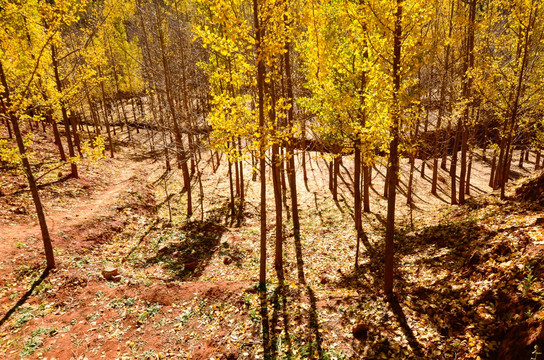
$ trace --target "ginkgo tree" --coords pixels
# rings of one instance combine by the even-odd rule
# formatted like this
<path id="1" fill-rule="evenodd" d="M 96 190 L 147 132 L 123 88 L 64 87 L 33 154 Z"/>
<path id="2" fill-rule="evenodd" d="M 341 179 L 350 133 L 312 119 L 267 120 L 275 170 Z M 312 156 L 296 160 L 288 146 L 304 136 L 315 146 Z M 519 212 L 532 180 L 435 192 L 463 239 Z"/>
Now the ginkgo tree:
<path id="1" fill-rule="evenodd" d="M 304 38 L 299 43 L 299 50 L 303 57 L 306 86 L 311 93 L 299 102 L 316 116 L 315 121 L 310 127 L 325 143 L 342 148 L 347 152 L 354 151 L 354 206 L 355 226 L 357 234 L 357 248 L 355 262 L 357 267 L 359 254 L 359 243 L 361 239 L 366 240 L 361 221 L 361 204 L 364 203 L 364 212 L 370 212 L 369 194 L 370 168 L 377 161 L 375 150 L 385 146 L 388 135 L 388 118 L 386 108 L 381 102 L 379 93 L 382 85 L 379 80 L 382 74 L 378 65 L 378 53 L 371 48 L 373 37 L 370 14 L 364 4 L 347 1 L 316 2 L 307 7 L 303 17 L 307 30 Z M 361 197 L 361 180 L 364 180 L 364 191 Z"/>
<path id="2" fill-rule="evenodd" d="M 542 39 L 544 35 L 544 28 L 542 18 L 543 6 L 541 2 L 533 0 L 518 0 L 513 2 L 507 1 L 498 1 L 485 4 L 485 11 L 481 13 L 483 26 L 481 43 L 477 48 L 482 57 L 482 66 L 474 70 L 474 76 L 477 88 L 482 97 L 492 108 L 499 122 L 499 156 L 493 179 L 493 188 L 500 188 L 501 197 L 505 197 L 505 187 L 508 177 L 509 164 L 512 160 L 513 142 L 516 133 L 521 131 L 523 127 L 522 118 L 537 110 L 541 97 L 541 88 L 542 84 L 541 71 L 543 64 L 543 56 Z"/>
<path id="3" fill-rule="evenodd" d="M 30 163 L 21 125 L 21 120 L 27 118 L 39 118 L 37 110 L 41 108 L 56 110 L 62 108 L 68 94 L 59 89 L 37 80 L 47 78 L 52 72 L 58 81 L 58 70 L 54 66 L 56 50 L 60 40 L 62 32 L 69 25 L 77 21 L 79 14 L 82 10 L 83 2 L 74 3 L 70 2 L 43 3 L 34 0 L 21 3 L 4 3 L 0 10 L 0 69 L 0 98 L 1 114 L 9 120 L 13 129 L 19 154 L 20 165 L 27 179 L 36 210 L 44 245 L 48 269 L 55 266 L 53 250 L 44 211 Z M 52 89 L 48 96 L 44 97 L 42 93 Z M 72 170 L 77 172 L 73 161 Z M 73 94 L 73 89 L 68 93 Z"/>

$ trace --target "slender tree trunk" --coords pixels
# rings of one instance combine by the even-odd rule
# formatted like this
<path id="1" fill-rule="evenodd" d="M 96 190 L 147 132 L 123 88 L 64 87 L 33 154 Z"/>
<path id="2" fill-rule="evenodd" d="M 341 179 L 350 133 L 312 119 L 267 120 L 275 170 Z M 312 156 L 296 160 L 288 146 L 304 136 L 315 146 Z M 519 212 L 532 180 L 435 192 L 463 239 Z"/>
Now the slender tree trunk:
<path id="1" fill-rule="evenodd" d="M 255 49 L 257 56 L 257 78 L 258 100 L 259 127 L 260 137 L 259 151 L 260 173 L 260 272 L 259 281 L 261 286 L 265 286 L 266 280 L 266 239 L 267 235 L 266 222 L 266 163 L 265 158 L 266 152 L 264 140 L 265 134 L 264 97 L 264 87 L 265 65 L 261 55 L 262 47 L 262 40 L 263 30 L 260 24 L 259 5 L 258 0 L 253 0 L 253 15 L 256 44 Z"/>
<path id="2" fill-rule="evenodd" d="M 302 138 L 302 148 L 303 146 L 302 153 L 302 161 L 303 175 L 303 179 L 307 188 L 308 177 L 307 173 L 306 156 L 306 149 L 307 145 L 306 134 L 306 123 L 304 119 L 302 122 L 302 130 L 301 134 Z"/>
<path id="3" fill-rule="evenodd" d="M 5 118 L 5 122 L 8 132 L 8 138 L 11 139 L 13 138 L 10 122 L 10 120 L 6 119 Z M 64 158 L 63 160 L 65 160 Z"/>
<path id="4" fill-rule="evenodd" d="M 467 172 L 465 195 L 470 195 L 470 187 L 471 173 L 473 157 L 473 151 L 471 150 L 469 154 L 468 167 Z"/>
<path id="5" fill-rule="evenodd" d="M 461 163 L 459 189 L 459 203 L 464 205 L 465 199 L 465 193 L 466 185 L 465 185 L 467 170 L 468 133 L 470 105 L 472 93 L 472 86 L 473 78 L 468 74 L 474 66 L 474 30 L 476 15 L 476 0 L 472 0 L 469 4 L 469 19 L 467 39 L 467 47 L 465 57 L 465 62 L 463 76 L 463 97 L 467 103 L 464 111 L 461 130 L 462 134 Z"/>
<path id="6" fill-rule="evenodd" d="M 238 163 L 239 164 L 240 182 L 240 197 L 239 216 L 241 217 L 243 216 L 245 197 L 244 183 L 243 162 L 241 159 Z M 240 155 L 242 153 L 241 138 L 242 137 L 238 136 L 238 147 Z"/>
<path id="7" fill-rule="evenodd" d="M 300 246 L 300 226 L 298 204 L 298 199 L 295 167 L 294 142 L 295 140 L 293 135 L 294 115 L 294 98 L 292 85 L 292 81 L 290 57 L 291 47 L 288 42 L 285 47 L 284 61 L 285 63 L 286 87 L 288 100 L 290 106 L 287 112 L 287 118 L 290 136 L 289 143 L 286 150 L 287 152 L 288 165 L 287 172 L 291 198 L 291 204 L 292 218 L 295 247 Z M 304 275 L 299 267 L 298 279 L 300 283 L 304 283 Z M 300 253 L 296 250 L 297 264 L 302 264 L 303 260 Z M 287 23 L 287 16 L 284 15 L 284 19 Z"/>
<path id="8" fill-rule="evenodd" d="M 489 186 L 493 188 L 494 188 L 495 181 L 494 179 L 496 168 L 496 149 L 493 154 L 491 168 Z"/>
<path id="9" fill-rule="evenodd" d="M 457 204 L 456 188 L 457 182 L 456 175 L 457 177 L 457 166 L 459 142 L 461 141 L 462 131 L 462 121 L 463 120 L 459 119 L 457 127 L 455 139 L 453 149 L 451 160 L 450 174 L 451 180 L 451 199 L 450 203 L 453 205 Z"/>
<path id="10" fill-rule="evenodd" d="M 389 191 L 390 189 L 389 184 L 390 174 L 389 165 L 386 170 L 385 178 L 384 183 L 384 197 L 387 199 L 389 196 Z"/>
<path id="11" fill-rule="evenodd" d="M 46 120 L 50 122 L 52 126 L 55 143 L 59 151 L 61 161 L 66 161 L 66 157 L 62 143 L 62 141 L 59 133 L 57 124 L 55 119 L 53 118 L 51 110 L 47 110 L 46 115 Z"/>
<path id="12" fill-rule="evenodd" d="M 235 182 L 236 196 L 239 197 L 240 195 L 240 178 L 238 164 L 238 160 L 234 162 L 235 172 Z M 233 140 L 232 145 L 233 147 L 233 149 L 236 143 Z"/>
<path id="13" fill-rule="evenodd" d="M 75 147 L 76 147 L 80 156 L 82 156 L 80 138 L 78 133 L 77 128 L 78 123 L 77 118 L 73 113 L 74 112 L 70 111 L 69 119 L 71 126 L 73 130 L 72 132 L 73 134 Z"/>
<path id="14" fill-rule="evenodd" d="M 276 271 L 281 282 L 283 279 L 283 229 L 282 206 L 282 193 L 280 173 L 279 145 L 275 142 L 272 146 L 272 172 L 276 219 L 275 229 L 276 233 L 275 250 L 275 258 L 274 262 Z"/>
<path id="15" fill-rule="evenodd" d="M 192 205 L 191 182 L 188 165 L 187 164 L 188 157 L 184 147 L 180 128 L 179 128 L 176 110 L 172 93 L 169 65 L 166 56 L 164 36 L 162 29 L 162 19 L 160 19 L 160 12 L 161 14 L 160 6 L 156 0 L 155 4 L 157 11 L 157 26 L 159 37 L 159 41 L 161 52 L 161 58 L 163 67 L 167 102 L 171 113 L 174 130 L 174 134 L 177 152 L 176 153 L 178 162 L 181 166 L 184 183 L 184 187 L 187 193 L 187 217 L 192 216 Z"/>
<path id="16" fill-rule="evenodd" d="M 235 198 L 234 191 L 233 181 L 232 170 L 232 162 L 229 158 L 228 161 L 228 173 L 229 179 L 230 199 L 229 206 L 232 219 L 233 218 L 235 214 L 235 201 L 234 196 Z"/>
<path id="17" fill-rule="evenodd" d="M 371 173 L 372 167 L 368 166 L 363 166 L 363 178 L 364 182 L 363 189 L 363 210 L 366 214 L 371 212 L 370 205 L 370 193 L 371 177 Z"/>
<path id="18" fill-rule="evenodd" d="M 75 155 L 69 121 L 66 108 L 63 101 L 61 104 L 61 111 L 65 128 L 66 135 L 69 153 L 70 158 L 74 160 Z M 62 94 L 62 84 L 60 78 L 59 71 L 59 67 L 57 58 L 56 47 L 53 45 L 51 45 L 51 50 L 52 62 L 57 91 Z M 71 169 L 71 173 L 72 177 L 77 178 L 79 177 L 78 172 L 77 165 L 74 161 L 70 161 Z"/>
<path id="19" fill-rule="evenodd" d="M 333 191 L 332 189 L 333 195 L 333 199 L 336 200 L 338 199 L 338 176 L 340 168 L 341 155 L 335 157 L 333 163 Z"/>
<path id="20" fill-rule="evenodd" d="M 358 137 L 354 144 L 354 152 L 355 150 L 354 159 L 354 209 L 356 236 L 356 244 L 355 267 L 357 270 L 359 262 L 360 242 L 361 232 L 362 228 L 361 199 L 361 187 L 360 183 L 361 177 L 361 158 L 360 141 Z"/>
<path id="21" fill-rule="evenodd" d="M 0 102 L 4 112 L 10 119 L 23 166 L 23 170 L 27 178 L 36 210 L 42 236 L 48 269 L 55 267 L 54 253 L 50 236 L 46 221 L 45 215 L 34 176 L 27 156 L 22 134 L 20 130 L 18 121 L 14 113 L 8 108 L 11 106 L 10 93 L 3 67 L 2 60 L 0 58 L 0 81 L 4 89 L 4 93 L 0 98 Z"/>
<path id="22" fill-rule="evenodd" d="M 385 272 L 384 291 L 387 299 L 392 300 L 393 294 L 394 260 L 395 211 L 396 199 L 396 188 L 398 176 L 399 160 L 398 148 L 399 142 L 399 131 L 401 115 L 401 111 L 399 101 L 399 96 L 401 81 L 400 77 L 402 34 L 402 20 L 403 0 L 396 0 L 396 7 L 394 31 L 393 64 L 393 103 L 391 131 L 392 139 L 390 145 L 388 168 L 390 169 L 390 176 L 388 180 L 389 192 L 387 211 L 385 247 Z"/>
<path id="23" fill-rule="evenodd" d="M 482 149 L 482 159 L 483 161 L 487 161 L 487 154 L 488 136 L 488 125 L 486 121 L 485 126 L 484 133 L 484 137 Z M 479 118 L 480 111 L 480 107 L 478 110 L 478 116 Z"/>
<path id="24" fill-rule="evenodd" d="M 421 169 L 421 173 L 420 173 L 422 178 L 425 178 L 425 172 L 427 156 L 427 153 L 422 151 L 421 157 L 422 157 Z M 429 116 L 429 109 L 427 109 L 424 123 L 424 131 L 423 129 L 424 134 L 426 134 L 428 130 Z"/>

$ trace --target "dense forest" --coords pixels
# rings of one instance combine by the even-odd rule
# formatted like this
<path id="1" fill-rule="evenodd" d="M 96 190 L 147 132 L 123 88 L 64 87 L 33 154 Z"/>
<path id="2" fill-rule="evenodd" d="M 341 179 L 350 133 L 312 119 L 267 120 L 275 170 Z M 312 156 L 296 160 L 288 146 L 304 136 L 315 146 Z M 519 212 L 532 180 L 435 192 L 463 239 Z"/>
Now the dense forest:
<path id="1" fill-rule="evenodd" d="M 544 155 L 544 4 L 538 0 L 303 0 L 82 0 L 0 1 L 0 278 L 0 357 L 12 358 L 357 359 L 544 359 Z"/>

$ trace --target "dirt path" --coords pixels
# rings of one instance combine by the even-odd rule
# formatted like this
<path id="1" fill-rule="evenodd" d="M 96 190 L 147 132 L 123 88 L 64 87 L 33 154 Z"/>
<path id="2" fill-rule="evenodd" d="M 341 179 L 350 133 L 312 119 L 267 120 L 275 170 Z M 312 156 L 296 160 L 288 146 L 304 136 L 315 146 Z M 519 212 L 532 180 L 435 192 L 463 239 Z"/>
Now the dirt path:
<path id="1" fill-rule="evenodd" d="M 65 204 L 61 208 L 57 207 L 53 209 L 45 203 L 46 214 L 46 218 L 49 230 L 54 246 L 59 244 L 62 240 L 63 235 L 81 227 L 88 222 L 106 216 L 111 215 L 112 206 L 120 193 L 127 189 L 130 180 L 136 173 L 139 164 L 134 162 L 127 162 L 115 179 L 103 189 L 99 189 L 86 196 L 79 197 Z M 20 250 L 16 248 L 20 242 L 23 242 L 30 238 L 41 239 L 41 234 L 39 225 L 36 218 L 30 223 L 0 224 L 0 251 L 4 254 L 9 254 Z"/>

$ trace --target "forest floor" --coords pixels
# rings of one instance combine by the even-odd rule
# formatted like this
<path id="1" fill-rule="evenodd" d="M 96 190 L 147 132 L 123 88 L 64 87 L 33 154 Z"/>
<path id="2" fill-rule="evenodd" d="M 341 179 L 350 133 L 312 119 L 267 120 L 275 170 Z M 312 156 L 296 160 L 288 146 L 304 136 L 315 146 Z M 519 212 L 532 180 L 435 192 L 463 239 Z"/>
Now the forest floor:
<path id="1" fill-rule="evenodd" d="M 95 359 L 264 359 L 541 359 L 544 351 L 544 203 L 520 201 L 509 187 L 509 200 L 500 201 L 487 185 L 490 164 L 476 155 L 472 175 L 472 196 L 465 206 L 448 206 L 449 189 L 447 172 L 440 170 L 439 197 L 430 195 L 431 168 L 414 176 L 414 206 L 406 206 L 407 162 L 403 162 L 397 211 L 395 300 L 387 304 L 382 294 L 385 201 L 383 197 L 384 167 L 378 165 L 373 173 L 371 211 L 362 219 L 372 249 L 363 248 L 359 268 L 354 270 L 355 244 L 351 182 L 351 159 L 345 156 L 341 174 L 338 201 L 333 200 L 328 187 L 327 161 L 312 153 L 305 184 L 299 162 L 297 171 L 302 233 L 301 245 L 296 247 L 286 207 L 284 258 L 285 284 L 279 285 L 273 266 L 274 242 L 274 209 L 272 186 L 268 186 L 268 280 L 266 291 L 257 287 L 259 264 L 259 183 L 251 181 L 251 165 L 245 161 L 246 202 L 242 216 L 230 217 L 227 161 L 214 173 L 207 151 L 197 167 L 202 171 L 202 194 L 195 174 L 193 184 L 194 216 L 186 219 L 186 199 L 179 170 L 165 173 L 163 160 L 154 161 L 154 155 L 140 143 L 135 150 L 126 142 L 126 133 L 117 134 L 115 159 L 79 163 L 80 179 L 69 178 L 67 166 L 45 173 L 57 165 L 50 134 L 37 133 L 32 146 L 39 182 L 58 266 L 45 272 L 43 246 L 29 191 L 21 174 L 5 166 L 0 172 L 0 358 Z M 513 175 L 523 181 L 535 164 L 529 162 L 523 169 L 513 165 Z M 109 281 L 102 275 L 105 266 L 117 268 L 121 278 Z M 417 172 L 422 161 L 416 160 Z"/>

